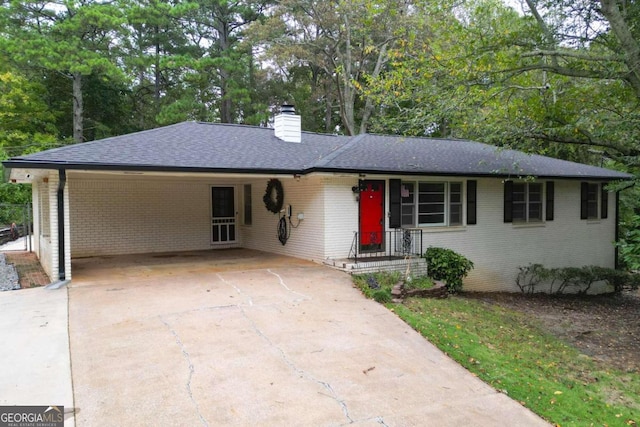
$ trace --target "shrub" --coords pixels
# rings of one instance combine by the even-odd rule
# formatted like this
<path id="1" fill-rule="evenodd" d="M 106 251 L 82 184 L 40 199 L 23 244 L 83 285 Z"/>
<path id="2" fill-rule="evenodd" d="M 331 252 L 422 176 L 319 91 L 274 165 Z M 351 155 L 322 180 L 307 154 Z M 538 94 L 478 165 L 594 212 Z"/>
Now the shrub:
<path id="1" fill-rule="evenodd" d="M 531 294 L 535 292 L 540 284 L 545 282 L 549 279 L 550 271 L 542 266 L 541 264 L 530 264 L 527 266 L 518 267 L 519 272 L 516 278 L 516 284 L 522 293 Z"/>
<path id="2" fill-rule="evenodd" d="M 523 267 L 518 267 L 519 272 L 516 278 L 516 284 L 523 293 L 545 292 L 557 294 L 571 293 L 586 294 L 594 283 L 602 281 L 607 283 L 616 294 L 625 289 L 637 289 L 640 285 L 640 275 L 619 270 L 596 266 L 584 266 L 580 268 L 575 267 L 555 268 L 548 269 L 540 264 L 531 264 Z M 539 289 L 543 286 L 547 286 L 547 290 Z"/>
<path id="3" fill-rule="evenodd" d="M 449 292 L 454 293 L 462 290 L 463 286 L 463 279 L 474 266 L 472 261 L 450 249 L 433 247 L 429 247 L 424 255 L 426 259 L 428 267 L 428 276 L 435 280 L 440 280 L 444 282 Z"/>
<path id="4" fill-rule="evenodd" d="M 619 248 L 620 261 L 622 262 L 623 266 L 631 270 L 640 270 L 640 215 L 633 215 L 627 222 L 620 225 L 627 229 L 624 233 L 623 236 L 617 244 Z"/>

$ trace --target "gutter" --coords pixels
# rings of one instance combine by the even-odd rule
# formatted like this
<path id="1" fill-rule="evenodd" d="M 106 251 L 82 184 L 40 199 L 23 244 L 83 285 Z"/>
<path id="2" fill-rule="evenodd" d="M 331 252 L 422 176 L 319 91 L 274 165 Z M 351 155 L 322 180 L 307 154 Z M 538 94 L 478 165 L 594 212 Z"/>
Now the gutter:
<path id="1" fill-rule="evenodd" d="M 349 167 L 331 167 L 320 165 L 316 165 L 299 169 L 266 168 L 262 169 L 249 167 L 229 168 L 145 165 L 133 164 L 128 165 L 118 164 L 78 163 L 39 161 L 30 161 L 19 159 L 1 161 L 6 170 L 13 168 L 18 169 L 51 169 L 60 171 L 67 170 L 100 171 L 129 172 L 191 173 L 203 173 L 265 175 L 308 175 L 314 173 L 359 174 L 405 176 L 434 176 L 441 177 L 450 176 L 474 178 L 490 178 L 515 179 L 528 176 L 527 174 L 517 175 L 510 173 L 479 172 L 406 170 L 402 171 L 387 169 L 380 169 Z M 598 175 L 551 175 L 537 174 L 536 179 L 561 180 L 588 180 L 607 181 L 630 180 L 634 177 L 629 174 L 624 174 L 604 176 Z"/>
<path id="2" fill-rule="evenodd" d="M 66 279 L 65 256 L 65 251 L 66 247 L 65 243 L 64 204 L 64 191 L 66 184 L 66 169 L 59 169 L 59 179 L 57 191 L 57 199 L 58 219 L 57 223 L 58 231 L 58 280 L 46 286 L 45 289 L 55 290 L 67 285 L 71 281 Z"/>

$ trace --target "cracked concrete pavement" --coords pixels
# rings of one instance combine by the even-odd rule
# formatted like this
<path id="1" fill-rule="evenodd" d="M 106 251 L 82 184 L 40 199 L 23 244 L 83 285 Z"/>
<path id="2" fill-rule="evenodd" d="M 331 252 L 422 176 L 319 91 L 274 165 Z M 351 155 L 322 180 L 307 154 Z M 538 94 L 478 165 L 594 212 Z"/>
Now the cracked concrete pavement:
<path id="1" fill-rule="evenodd" d="M 415 425 L 532 426 L 547 424 L 525 408 L 480 381 L 434 347 L 384 307 L 363 297 L 351 284 L 350 276 L 313 263 L 247 250 L 234 250 L 158 256 L 102 257 L 74 261 L 74 277 L 69 289 L 69 328 L 76 417 L 78 426 L 105 425 L 206 426 L 229 425 L 370 425 L 411 426 Z"/>

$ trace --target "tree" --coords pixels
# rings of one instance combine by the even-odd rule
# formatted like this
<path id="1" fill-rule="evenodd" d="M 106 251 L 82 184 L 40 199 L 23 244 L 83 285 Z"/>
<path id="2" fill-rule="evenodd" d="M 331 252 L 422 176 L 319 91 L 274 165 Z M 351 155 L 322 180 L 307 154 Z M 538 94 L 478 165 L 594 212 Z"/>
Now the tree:
<path id="1" fill-rule="evenodd" d="M 115 77 L 120 75 L 120 71 L 110 59 L 113 41 L 118 39 L 117 30 L 121 29 L 123 22 L 121 13 L 114 3 L 93 2 L 88 0 L 78 1 L 10 1 L 0 11 L 0 23 L 4 28 L 1 39 L 3 51 L 7 52 L 14 62 L 22 67 L 34 67 L 61 73 L 72 81 L 73 139 L 77 142 L 84 141 L 84 104 L 83 83 L 86 76 L 93 74 Z"/>
<path id="2" fill-rule="evenodd" d="M 268 59 L 276 64 L 286 80 L 290 78 L 289 71 L 303 67 L 308 68 L 313 92 L 321 92 L 325 102 L 326 122 L 330 121 L 335 100 L 339 114 L 342 132 L 351 135 L 366 132 L 375 109 L 375 104 L 365 90 L 369 80 L 379 78 L 389 59 L 388 52 L 400 39 L 409 23 L 410 7 L 402 1 L 359 0 L 355 1 L 339 0 L 320 2 L 308 0 L 285 0 L 276 7 L 270 21 L 266 24 L 271 31 L 267 39 Z"/>
<path id="3" fill-rule="evenodd" d="M 198 6 L 188 2 L 149 0 L 131 0 L 127 8 L 123 11 L 126 17 L 128 29 L 127 36 L 122 39 L 123 46 L 122 61 L 126 75 L 131 83 L 130 92 L 133 114 L 138 129 L 147 129 L 157 126 L 163 110 L 181 96 L 181 85 L 186 68 L 184 65 L 185 59 L 196 55 L 196 50 L 186 37 L 185 24 L 186 14 Z"/>
<path id="4" fill-rule="evenodd" d="M 163 122 L 183 120 L 187 118 L 198 120 L 219 120 L 226 123 L 260 121 L 266 116 L 266 105 L 260 109 L 261 101 L 253 97 L 256 76 L 255 61 L 251 44 L 244 42 L 246 29 L 251 23 L 261 19 L 266 8 L 271 0 L 250 1 L 210 0 L 198 0 L 193 2 L 182 18 L 182 29 L 189 45 L 188 53 L 177 60 L 185 69 L 178 87 L 181 92 L 174 104 L 161 112 L 160 117 Z"/>
<path id="5" fill-rule="evenodd" d="M 55 118 L 42 98 L 45 88 L 22 75 L 18 71 L 7 66 L 7 62 L 3 61 L 0 67 L 0 160 L 26 153 L 38 151 L 55 146 L 56 140 Z M 25 203 L 29 200 L 30 192 L 26 186 L 0 183 L 0 201 L 12 204 Z M 0 167 L 0 175 L 4 172 Z"/>

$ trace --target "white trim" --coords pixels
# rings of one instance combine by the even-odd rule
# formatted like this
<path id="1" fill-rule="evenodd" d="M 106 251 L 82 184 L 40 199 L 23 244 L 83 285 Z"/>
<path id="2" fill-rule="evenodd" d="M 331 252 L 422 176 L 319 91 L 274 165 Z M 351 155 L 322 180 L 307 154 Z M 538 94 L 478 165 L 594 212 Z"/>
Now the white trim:
<path id="1" fill-rule="evenodd" d="M 238 234 L 239 230 L 238 211 L 238 186 L 233 184 L 219 185 L 211 184 L 209 193 L 210 225 L 210 242 L 211 246 L 219 247 L 225 245 L 234 245 L 239 242 Z M 225 217 L 213 218 L 213 188 L 233 188 L 233 209 L 234 215 L 231 217 Z M 228 224 L 234 227 L 234 240 L 214 241 L 214 224 L 216 220 L 218 221 L 231 220 Z"/>

